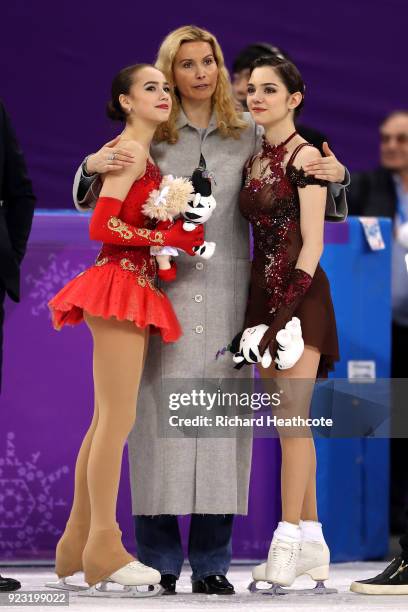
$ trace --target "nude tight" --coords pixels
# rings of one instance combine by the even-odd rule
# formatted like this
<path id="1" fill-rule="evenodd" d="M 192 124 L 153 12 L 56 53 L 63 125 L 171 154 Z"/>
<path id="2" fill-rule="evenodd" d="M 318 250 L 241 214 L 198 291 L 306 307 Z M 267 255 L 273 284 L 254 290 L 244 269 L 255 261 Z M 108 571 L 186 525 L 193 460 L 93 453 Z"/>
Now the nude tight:
<path id="1" fill-rule="evenodd" d="M 137 396 L 148 342 L 148 331 L 137 327 L 133 322 L 111 318 L 107 320 L 84 313 L 84 317 L 93 337 L 93 370 L 95 397 L 94 412 L 91 424 L 83 440 L 76 462 L 74 499 L 69 519 L 64 533 L 57 546 L 56 557 L 56 572 L 60 578 L 84 569 L 86 581 L 92 585 L 102 580 L 134 559 L 123 547 L 116 518 L 117 499 L 124 445 L 135 421 Z"/>
<path id="2" fill-rule="evenodd" d="M 314 441 L 309 428 L 288 428 L 282 427 L 278 429 L 282 454 L 281 479 L 282 520 L 298 525 L 300 520 L 318 521 L 316 494 L 316 458 Z M 284 417 L 300 416 L 306 419 L 309 415 L 311 399 L 320 359 L 320 354 L 316 348 L 306 346 L 303 355 L 293 368 L 281 371 L 275 370 L 274 365 L 267 369 L 259 368 L 259 372 L 268 393 L 283 390 L 282 398 L 283 404 L 282 409 L 277 416 Z M 270 384 L 268 390 L 268 380 Z"/>

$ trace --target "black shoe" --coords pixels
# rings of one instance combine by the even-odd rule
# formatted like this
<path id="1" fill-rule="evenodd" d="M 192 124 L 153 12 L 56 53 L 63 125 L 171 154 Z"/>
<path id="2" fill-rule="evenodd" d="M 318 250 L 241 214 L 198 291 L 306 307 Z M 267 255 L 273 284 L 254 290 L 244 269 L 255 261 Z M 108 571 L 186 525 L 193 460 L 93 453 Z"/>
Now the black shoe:
<path id="1" fill-rule="evenodd" d="M 177 578 L 175 575 L 169 574 L 163 574 L 161 577 L 160 585 L 162 586 L 164 590 L 163 595 L 171 595 L 176 594 L 176 586 Z M 151 584 L 149 587 L 149 591 L 152 591 L 154 587 Z"/>
<path id="2" fill-rule="evenodd" d="M 235 594 L 234 588 L 232 584 L 228 581 L 226 577 L 222 575 L 212 575 L 200 580 L 192 581 L 192 593 L 200 593 L 222 595 L 230 595 Z"/>
<path id="3" fill-rule="evenodd" d="M 21 588 L 21 584 L 19 581 L 9 578 L 5 578 L 1 576 L 0 577 L 0 592 L 10 592 L 15 591 Z"/>
<path id="4" fill-rule="evenodd" d="M 400 556 L 393 560 L 387 568 L 380 574 L 373 578 L 365 580 L 353 582 L 350 587 L 350 590 L 356 593 L 376 595 L 408 595 L 408 563 Z"/>

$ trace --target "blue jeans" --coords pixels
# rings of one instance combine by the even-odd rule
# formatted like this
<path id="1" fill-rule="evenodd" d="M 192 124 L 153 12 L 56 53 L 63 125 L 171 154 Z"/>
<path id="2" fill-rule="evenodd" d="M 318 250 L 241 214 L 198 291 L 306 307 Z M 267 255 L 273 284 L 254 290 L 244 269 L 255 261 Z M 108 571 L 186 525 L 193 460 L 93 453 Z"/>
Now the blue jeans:
<path id="1" fill-rule="evenodd" d="M 192 570 L 192 580 L 199 580 L 211 575 L 226 575 L 230 565 L 232 552 L 232 531 L 234 515 L 210 515 L 192 514 L 191 519 L 188 547 L 188 556 Z M 138 558 L 141 562 L 157 570 L 162 574 L 172 574 L 179 578 L 184 559 L 177 516 L 171 515 L 146 516 L 139 515 L 134 517 L 135 523 L 135 530 Z"/>

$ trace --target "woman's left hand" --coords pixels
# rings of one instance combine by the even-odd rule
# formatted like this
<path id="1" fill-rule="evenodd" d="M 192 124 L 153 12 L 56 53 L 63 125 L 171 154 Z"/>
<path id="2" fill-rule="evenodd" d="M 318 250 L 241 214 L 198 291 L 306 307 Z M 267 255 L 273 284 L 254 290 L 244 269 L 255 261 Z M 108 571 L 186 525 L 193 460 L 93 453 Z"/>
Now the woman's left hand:
<path id="1" fill-rule="evenodd" d="M 345 176 L 345 167 L 339 162 L 334 154 L 329 147 L 327 142 L 323 142 L 323 152 L 325 156 L 304 164 L 305 175 L 313 175 L 315 178 L 329 181 L 335 183 L 343 183 Z"/>

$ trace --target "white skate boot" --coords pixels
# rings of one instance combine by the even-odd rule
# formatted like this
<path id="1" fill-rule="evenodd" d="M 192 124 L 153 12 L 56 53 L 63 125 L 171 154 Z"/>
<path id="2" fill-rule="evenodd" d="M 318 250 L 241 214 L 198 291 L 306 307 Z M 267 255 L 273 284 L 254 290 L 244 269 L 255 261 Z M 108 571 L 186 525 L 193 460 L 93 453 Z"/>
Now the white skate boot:
<path id="1" fill-rule="evenodd" d="M 270 593 L 279 594 L 282 586 L 290 586 L 294 581 L 296 577 L 296 571 L 301 545 L 300 541 L 287 541 L 281 538 L 275 533 L 272 540 L 268 555 L 268 559 L 264 565 L 264 573 L 266 581 L 271 583 Z"/>
<path id="2" fill-rule="evenodd" d="M 161 574 L 156 570 L 143 564 L 139 561 L 132 561 L 112 574 L 98 585 L 92 587 L 77 594 L 84 597 L 109 597 L 124 598 L 153 597 L 162 594 L 163 590 L 160 584 Z M 122 585 L 123 589 L 109 588 L 110 584 Z M 151 591 L 147 590 L 150 584 L 154 587 Z M 147 588 L 144 590 L 137 590 L 142 586 Z"/>
<path id="3" fill-rule="evenodd" d="M 329 575 L 330 552 L 326 542 L 310 541 L 302 541 L 299 555 L 296 567 L 296 577 L 304 575 L 309 575 L 312 579 L 316 581 L 316 587 L 312 589 L 299 589 L 291 590 L 283 589 L 279 586 L 273 583 L 267 576 L 267 562 L 261 564 L 254 567 L 252 571 L 253 580 L 248 587 L 251 592 L 274 595 L 299 594 L 330 594 L 337 593 L 337 589 L 329 589 L 324 586 L 324 581 L 328 579 Z M 262 589 L 257 589 L 257 582 L 268 582 L 272 585 L 268 588 Z"/>

